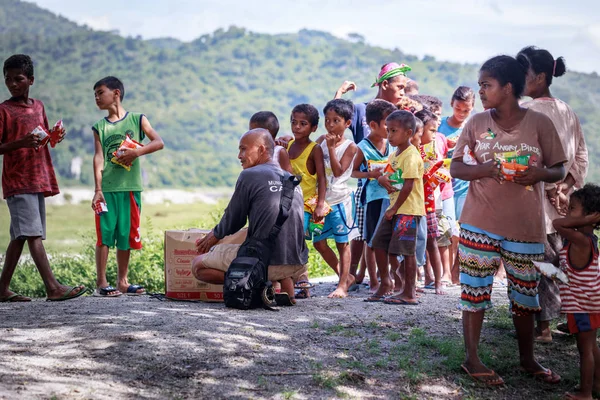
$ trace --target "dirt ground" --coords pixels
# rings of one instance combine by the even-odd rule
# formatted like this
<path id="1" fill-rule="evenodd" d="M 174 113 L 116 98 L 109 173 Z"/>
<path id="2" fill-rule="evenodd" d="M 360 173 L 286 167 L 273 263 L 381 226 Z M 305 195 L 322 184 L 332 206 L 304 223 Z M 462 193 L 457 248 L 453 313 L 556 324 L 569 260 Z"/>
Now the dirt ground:
<path id="1" fill-rule="evenodd" d="M 461 371 L 462 351 L 460 312 L 456 310 L 459 288 L 450 288 L 447 296 L 436 296 L 430 291 L 423 295 L 419 306 L 402 306 L 363 302 L 369 288 L 363 286 L 348 299 L 334 300 L 323 297 L 333 289 L 333 283 L 322 283 L 313 291 L 317 296 L 276 312 L 260 310 L 244 311 L 226 309 L 219 303 L 161 301 L 150 296 L 103 299 L 88 297 L 62 303 L 50 303 L 38 298 L 31 303 L 0 304 L 0 399 L 264 399 L 318 399 L 341 398 L 382 399 L 550 398 L 557 393 L 552 388 L 528 394 L 513 386 L 500 389 L 477 388 Z M 506 290 L 496 290 L 495 304 L 506 304 Z M 495 331 L 487 322 L 482 337 L 493 335 Z M 422 361 L 423 351 L 432 354 Z M 516 348 L 510 352 L 516 356 Z"/>

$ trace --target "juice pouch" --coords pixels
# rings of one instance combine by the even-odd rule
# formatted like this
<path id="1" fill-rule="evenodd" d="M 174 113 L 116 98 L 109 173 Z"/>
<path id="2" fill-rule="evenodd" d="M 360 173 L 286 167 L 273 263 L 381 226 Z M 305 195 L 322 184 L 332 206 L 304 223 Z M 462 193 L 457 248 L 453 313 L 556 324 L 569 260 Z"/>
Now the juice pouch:
<path id="1" fill-rule="evenodd" d="M 115 164 L 120 165 L 128 171 L 131 169 L 131 165 L 122 164 L 116 160 L 123 154 L 123 149 L 127 148 L 132 149 L 143 147 L 143 145 L 133 140 L 128 136 L 127 136 L 125 140 L 121 143 L 118 149 L 113 153 L 113 157 L 111 158 L 111 162 Z"/>
<path id="2" fill-rule="evenodd" d="M 50 144 L 53 149 L 55 146 L 65 134 L 65 130 L 64 128 L 63 121 L 62 120 L 58 120 L 56 124 L 53 127 L 50 132 Z"/>
<path id="3" fill-rule="evenodd" d="M 324 220 L 316 221 L 315 222 L 311 216 L 311 218 L 309 222 L 309 232 L 313 235 L 321 235 L 323 232 L 324 224 Z"/>
<path id="4" fill-rule="evenodd" d="M 367 163 L 368 167 L 368 171 L 372 171 L 379 170 L 383 173 L 385 172 L 385 169 L 388 164 L 387 160 L 381 161 L 372 160 L 368 160 Z M 368 178 L 371 180 L 377 179 L 375 178 Z"/>

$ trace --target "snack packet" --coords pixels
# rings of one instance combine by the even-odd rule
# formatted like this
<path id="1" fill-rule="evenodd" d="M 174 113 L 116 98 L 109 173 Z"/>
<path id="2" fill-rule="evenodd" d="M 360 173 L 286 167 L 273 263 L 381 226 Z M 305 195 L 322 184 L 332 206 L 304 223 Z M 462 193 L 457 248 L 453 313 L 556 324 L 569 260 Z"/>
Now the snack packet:
<path id="1" fill-rule="evenodd" d="M 117 158 L 123 154 L 123 149 L 129 148 L 130 149 L 134 149 L 138 148 L 143 147 L 143 145 L 133 140 L 128 136 L 123 140 L 118 149 L 113 153 L 113 157 L 111 158 L 111 162 L 115 164 L 120 165 L 128 171 L 131 169 L 131 165 L 128 165 L 118 162 Z"/>
<path id="2" fill-rule="evenodd" d="M 402 177 L 402 171 L 400 170 L 394 170 L 391 166 L 390 164 L 387 164 L 384 170 L 384 173 L 388 174 L 390 176 L 388 176 L 391 182 L 392 187 L 393 187 L 398 190 L 401 190 L 403 186 L 404 180 Z"/>
<path id="3" fill-rule="evenodd" d="M 560 269 L 553 264 L 546 262 L 532 261 L 537 270 L 543 275 L 553 280 L 557 280 L 567 285 L 569 284 L 568 276 Z"/>
<path id="4" fill-rule="evenodd" d="M 383 173 L 384 172 L 387 165 L 388 165 L 387 161 L 368 160 L 367 163 L 368 167 L 368 171 L 372 171 L 379 170 Z M 375 178 L 368 178 L 371 180 L 377 179 Z"/>
<path id="5" fill-rule="evenodd" d="M 309 222 L 309 231 L 311 235 L 321 235 L 323 232 L 324 224 L 324 220 L 316 221 L 315 222 L 311 216 L 311 218 Z"/>
<path id="6" fill-rule="evenodd" d="M 50 136 L 42 126 L 37 126 L 31 133 L 36 136 L 37 136 L 39 140 L 39 145 L 35 148 L 37 152 L 38 150 L 46 145 L 50 139 Z"/>
<path id="7" fill-rule="evenodd" d="M 50 144 L 52 148 L 54 148 L 61 138 L 61 136 L 65 136 L 65 131 L 63 123 L 63 121 L 59 119 L 50 131 Z"/>
<path id="8" fill-rule="evenodd" d="M 94 205 L 94 210 L 97 215 L 101 215 L 107 213 L 108 211 L 108 209 L 106 203 L 101 201 L 97 201 Z"/>
<path id="9" fill-rule="evenodd" d="M 514 151 L 512 152 L 498 153 L 495 157 L 496 161 L 500 163 L 501 168 L 501 172 L 505 180 L 510 182 L 514 181 L 514 176 L 519 172 L 527 171 L 529 163 L 530 155 L 520 155 L 518 151 Z M 526 190 L 533 191 L 533 186 L 525 186 Z"/>
<path id="10" fill-rule="evenodd" d="M 309 209 L 311 214 L 313 214 L 317 206 L 318 195 L 316 194 L 315 194 L 305 201 L 304 205 Z M 328 215 L 332 210 L 330 206 L 329 206 L 327 202 L 324 202 L 325 210 L 326 210 L 324 216 Z"/>
<path id="11" fill-rule="evenodd" d="M 473 152 L 468 146 L 469 145 L 465 145 L 464 151 L 463 154 L 463 163 L 467 165 L 478 165 L 478 163 Z"/>

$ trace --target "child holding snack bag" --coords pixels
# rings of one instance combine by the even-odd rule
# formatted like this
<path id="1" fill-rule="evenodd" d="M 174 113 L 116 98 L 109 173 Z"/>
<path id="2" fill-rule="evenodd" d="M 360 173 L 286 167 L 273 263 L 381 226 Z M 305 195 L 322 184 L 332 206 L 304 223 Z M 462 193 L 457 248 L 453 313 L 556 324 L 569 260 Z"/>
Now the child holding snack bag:
<path id="1" fill-rule="evenodd" d="M 128 113 L 121 104 L 124 96 L 124 86 L 119 79 L 109 76 L 97 82 L 94 86 L 95 100 L 99 109 L 108 111 L 108 116 L 97 122 L 93 127 L 95 143 L 95 152 L 93 160 L 95 187 L 95 194 L 92 201 L 92 207 L 96 212 L 96 225 L 97 237 L 96 252 L 97 286 L 94 295 L 100 297 L 116 297 L 122 294 L 133 295 L 145 294 L 145 289 L 141 286 L 128 283 L 128 268 L 131 249 L 140 250 L 142 246 L 140 235 L 140 221 L 142 181 L 139 157 L 160 150 L 164 147 L 163 141 L 152 127 L 144 114 Z M 118 278 L 117 287 L 113 287 L 108 284 L 106 276 L 106 266 L 110 247 L 115 247 L 118 267 Z M 146 136 L 151 140 L 144 147 L 140 144 Z"/>
<path id="2" fill-rule="evenodd" d="M 286 145 L 293 173 L 299 178 L 304 198 L 304 225 L 305 237 L 309 239 L 315 234 L 322 234 L 323 219 L 328 209 L 325 200 L 327 186 L 326 181 L 322 148 L 310 139 L 310 135 L 317 130 L 319 121 L 319 112 L 315 107 L 309 104 L 299 104 L 294 107 L 290 117 L 291 127 L 294 138 Z M 298 299 L 310 298 L 309 290 L 312 286 L 309 282 L 308 274 L 305 273 L 299 277 L 295 285 L 298 290 L 294 297 Z"/>
<path id="3" fill-rule="evenodd" d="M 86 292 L 85 286 L 66 286 L 59 283 L 53 273 L 43 244 L 46 234 L 46 221 L 45 198 L 60 193 L 49 150 L 45 145 L 49 139 L 47 119 L 43 103 L 36 99 L 29 97 L 29 91 L 34 82 L 34 67 L 30 56 L 19 54 L 10 57 L 4 62 L 3 69 L 4 80 L 11 97 L 0 105 L 0 153 L 3 157 L 2 180 L 2 190 L 10 215 L 10 239 L 0 280 L 0 302 L 28 302 L 30 298 L 10 291 L 10 283 L 26 242 L 30 253 L 44 283 L 48 301 L 69 300 L 80 296 Z M 51 131 L 55 134 L 55 144 L 61 141 L 65 131 L 58 128 Z"/>
<path id="4" fill-rule="evenodd" d="M 365 257 L 369 277 L 370 291 L 374 293 L 378 288 L 379 284 L 377 279 L 375 254 L 372 247 L 372 239 L 378 225 L 389 205 L 389 196 L 387 190 L 379 184 L 377 178 L 381 176 L 387 164 L 391 148 L 387 139 L 386 117 L 397 109 L 392 103 L 381 99 L 375 99 L 367 104 L 366 113 L 367 122 L 370 128 L 370 133 L 358 144 L 358 148 L 354 163 L 352 177 L 365 179 L 363 186 L 365 202 L 365 218 L 362 236 L 366 242 Z M 397 257 L 389 257 L 395 273 L 398 264 Z M 401 282 L 397 277 L 396 282 Z"/>

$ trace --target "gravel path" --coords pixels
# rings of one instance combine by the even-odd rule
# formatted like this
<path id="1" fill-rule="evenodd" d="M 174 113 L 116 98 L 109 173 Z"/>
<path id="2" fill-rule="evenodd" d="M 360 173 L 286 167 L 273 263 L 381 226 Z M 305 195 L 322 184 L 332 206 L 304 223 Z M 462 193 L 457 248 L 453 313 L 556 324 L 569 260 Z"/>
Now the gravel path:
<path id="1" fill-rule="evenodd" d="M 368 288 L 364 285 L 348 299 L 333 300 L 323 297 L 333 289 L 333 282 L 319 284 L 314 292 L 317 296 L 276 312 L 259 310 L 243 311 L 227 309 L 221 304 L 162 301 L 148 296 L 101 299 L 89 297 L 62 303 L 49 303 L 37 298 L 31 303 L 0 304 L 0 399 L 134 399 L 267 398 L 400 398 L 405 395 L 421 398 L 452 399 L 461 397 L 460 387 L 452 377 L 426 379 L 418 387 L 410 386 L 410 376 L 401 368 L 376 364 L 387 355 L 399 351 L 413 329 L 420 328 L 433 337 L 460 338 L 460 314 L 456 309 L 459 288 L 449 288 L 447 296 L 437 296 L 428 290 L 418 307 L 364 303 Z M 506 304 L 505 290 L 496 290 L 497 304 Z"/>

